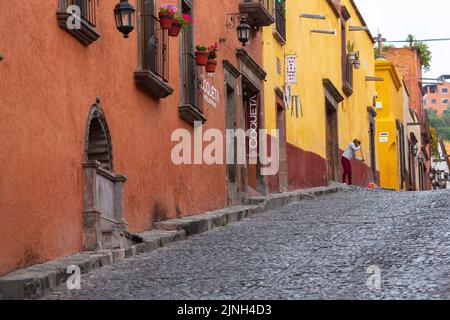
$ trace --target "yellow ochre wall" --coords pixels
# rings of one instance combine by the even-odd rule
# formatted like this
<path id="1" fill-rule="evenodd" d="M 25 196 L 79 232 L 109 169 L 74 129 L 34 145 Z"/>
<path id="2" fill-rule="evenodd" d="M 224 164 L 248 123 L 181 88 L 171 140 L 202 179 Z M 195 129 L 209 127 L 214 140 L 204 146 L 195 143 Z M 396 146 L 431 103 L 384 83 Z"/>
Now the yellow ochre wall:
<path id="1" fill-rule="evenodd" d="M 378 156 L 380 167 L 380 181 L 381 187 L 391 189 L 400 190 L 399 180 L 400 178 L 398 146 L 400 145 L 397 136 L 396 120 L 404 123 L 402 82 L 397 69 L 392 62 L 384 60 L 376 60 L 376 76 L 384 79 L 376 83 L 376 88 L 378 95 L 377 102 L 382 104 L 377 109 L 377 134 Z M 380 133 L 389 133 L 388 142 L 380 142 Z"/>
<path id="2" fill-rule="evenodd" d="M 339 147 L 341 151 L 346 149 L 347 145 L 356 138 L 360 139 L 363 143 L 363 151 L 367 166 L 371 166 L 369 144 L 369 121 L 367 107 L 372 105 L 375 92 L 375 84 L 366 80 L 366 76 L 374 76 L 375 71 L 374 62 L 373 41 L 366 31 L 349 31 L 349 26 L 359 26 L 363 24 L 350 1 L 341 2 L 350 11 L 351 18 L 347 23 L 347 40 L 355 42 L 355 48 L 360 51 L 361 59 L 361 66 L 359 70 L 354 69 L 353 88 L 354 93 L 348 99 L 342 90 L 341 51 L 341 33 L 340 21 L 328 0 L 300 1 L 287 0 L 286 9 L 287 31 L 286 42 L 283 46 L 274 35 L 275 26 L 263 27 L 263 56 L 264 68 L 267 73 L 267 79 L 264 90 L 264 106 L 265 128 L 269 129 L 276 128 L 275 87 L 283 88 L 285 83 L 285 55 L 297 55 L 297 84 L 291 86 L 291 95 L 299 95 L 298 118 L 291 114 L 292 103 L 286 111 L 286 135 L 287 143 L 294 147 L 313 154 L 325 159 L 326 155 L 325 132 L 325 98 L 323 80 L 328 78 L 346 99 L 338 105 L 338 131 Z M 300 18 L 301 13 L 326 15 L 326 20 Z M 311 33 L 311 29 L 336 30 L 336 35 Z M 368 182 L 372 180 L 369 169 L 365 168 L 364 176 Z M 281 76 L 277 71 L 277 56 L 281 64 Z M 311 166 L 311 163 L 300 163 L 299 166 Z M 326 178 L 326 171 L 318 173 Z"/>

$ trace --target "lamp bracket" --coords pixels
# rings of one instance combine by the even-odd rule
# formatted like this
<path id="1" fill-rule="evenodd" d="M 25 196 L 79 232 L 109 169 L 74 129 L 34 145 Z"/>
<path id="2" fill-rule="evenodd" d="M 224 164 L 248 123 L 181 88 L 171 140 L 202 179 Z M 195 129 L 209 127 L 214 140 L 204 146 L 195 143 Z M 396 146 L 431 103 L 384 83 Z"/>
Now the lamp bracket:
<path id="1" fill-rule="evenodd" d="M 232 29 L 236 27 L 236 24 L 238 24 L 241 18 L 244 17 L 248 18 L 248 14 L 236 13 L 230 13 L 226 14 L 227 19 L 226 24 L 227 29 Z"/>

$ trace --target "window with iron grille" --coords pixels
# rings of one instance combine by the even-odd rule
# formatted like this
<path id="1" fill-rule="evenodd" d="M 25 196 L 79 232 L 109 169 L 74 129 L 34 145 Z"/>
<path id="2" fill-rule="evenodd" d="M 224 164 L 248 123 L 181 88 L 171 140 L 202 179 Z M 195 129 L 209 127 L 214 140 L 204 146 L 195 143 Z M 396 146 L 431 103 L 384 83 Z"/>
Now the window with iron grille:
<path id="1" fill-rule="evenodd" d="M 80 10 L 81 19 L 86 22 L 91 26 L 95 28 L 96 24 L 96 7 L 95 0 L 61 0 L 62 8 L 66 9 L 70 7 L 71 6 L 78 6 Z"/>
<path id="2" fill-rule="evenodd" d="M 140 21 L 141 25 L 140 27 L 141 33 L 140 35 L 142 43 L 141 50 L 141 66 L 143 70 L 150 71 L 162 79 L 163 81 L 168 82 L 168 74 L 169 70 L 168 57 L 169 48 L 168 43 L 168 33 L 159 27 L 159 21 L 155 14 L 155 5 L 154 0 L 141 0 L 141 14 Z"/>
<path id="3" fill-rule="evenodd" d="M 187 29 L 183 29 L 181 37 L 181 77 L 183 93 L 182 99 L 183 104 L 188 104 L 197 107 L 197 87 L 196 66 L 194 50 L 194 38 L 193 25 L 191 24 Z M 188 0 L 184 0 L 182 3 L 182 12 L 192 17 L 193 2 Z"/>
<path id="4" fill-rule="evenodd" d="M 205 123 L 207 119 L 204 117 L 202 104 L 203 99 L 199 98 L 200 92 L 198 75 L 194 50 L 194 34 L 193 25 L 191 24 L 188 28 L 184 29 L 181 35 L 180 46 L 180 55 L 181 81 L 180 83 L 182 92 L 181 97 L 181 103 L 179 107 L 179 114 L 182 119 L 193 125 L 197 122 Z M 193 18 L 194 0 L 182 0 L 182 13 L 188 15 Z"/>
<path id="5" fill-rule="evenodd" d="M 172 94 L 175 90 L 169 84 L 169 65 L 168 61 L 169 55 L 169 38 L 168 31 L 160 28 L 159 20 L 155 15 L 155 0 L 138 0 L 138 28 L 139 50 L 139 62 L 138 69 L 134 74 L 135 84 L 142 90 L 154 98 L 160 99 L 165 98 Z"/>
<path id="6" fill-rule="evenodd" d="M 286 0 L 275 0 L 275 14 L 276 26 L 276 30 L 283 40 L 286 40 Z"/>
<path id="7" fill-rule="evenodd" d="M 70 33 L 85 45 L 90 45 L 100 37 L 100 35 L 96 30 L 96 10 L 97 4 L 96 0 L 60 0 L 57 15 L 59 26 Z"/>

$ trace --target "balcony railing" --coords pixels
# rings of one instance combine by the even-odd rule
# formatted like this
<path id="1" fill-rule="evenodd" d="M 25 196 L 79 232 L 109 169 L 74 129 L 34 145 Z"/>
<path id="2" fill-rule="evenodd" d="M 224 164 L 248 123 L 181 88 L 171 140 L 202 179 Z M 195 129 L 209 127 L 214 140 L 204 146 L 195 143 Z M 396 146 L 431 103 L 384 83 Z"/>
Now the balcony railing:
<path id="1" fill-rule="evenodd" d="M 248 15 L 249 23 L 254 26 L 268 26 L 274 23 L 275 21 L 274 17 L 274 13 L 273 0 L 240 0 L 240 12 Z"/>
<path id="2" fill-rule="evenodd" d="M 80 15 L 82 20 L 89 24 L 91 27 L 95 28 L 96 24 L 96 5 L 95 0 L 61 0 L 60 4 L 60 8 L 62 11 L 66 11 L 70 6 L 78 6 L 80 10 Z"/>
<path id="3" fill-rule="evenodd" d="M 169 70 L 168 58 L 169 52 L 168 40 L 168 35 L 167 31 L 159 28 L 159 19 L 154 16 L 146 16 L 148 17 L 143 17 L 142 24 L 144 32 L 143 33 L 144 40 L 143 45 L 142 62 L 142 68 L 147 71 L 150 71 L 160 77 L 163 81 L 168 82 Z"/>

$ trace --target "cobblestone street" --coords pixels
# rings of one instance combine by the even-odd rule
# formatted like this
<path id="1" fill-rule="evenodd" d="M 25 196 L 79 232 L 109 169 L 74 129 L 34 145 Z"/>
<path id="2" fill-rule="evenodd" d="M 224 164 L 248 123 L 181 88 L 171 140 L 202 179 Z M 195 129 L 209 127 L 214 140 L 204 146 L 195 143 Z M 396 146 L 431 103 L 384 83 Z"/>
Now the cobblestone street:
<path id="1" fill-rule="evenodd" d="M 69 291 L 64 285 L 43 299 L 426 299 L 450 299 L 450 196 L 449 192 L 398 193 L 382 191 L 354 190 L 320 198 L 300 202 L 281 209 L 258 215 L 239 223 L 216 229 L 208 233 L 192 237 L 187 240 L 171 244 L 164 248 L 119 262 L 83 276 L 80 290 Z M 367 283 L 370 276 L 367 269 L 380 271 L 382 287 L 369 289 Z"/>

